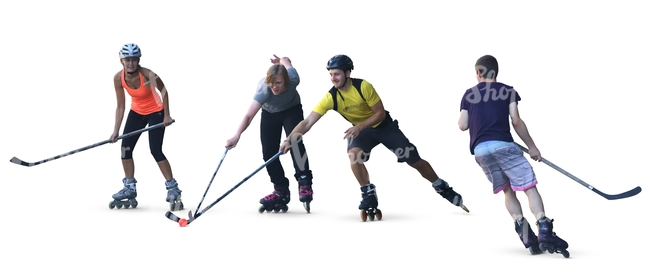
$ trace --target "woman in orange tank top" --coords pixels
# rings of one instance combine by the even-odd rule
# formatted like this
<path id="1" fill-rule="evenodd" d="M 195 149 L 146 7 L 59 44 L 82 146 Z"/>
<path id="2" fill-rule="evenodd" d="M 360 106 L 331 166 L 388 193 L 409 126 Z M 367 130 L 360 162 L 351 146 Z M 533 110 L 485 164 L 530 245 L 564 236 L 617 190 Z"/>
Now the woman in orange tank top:
<path id="1" fill-rule="evenodd" d="M 167 89 L 159 76 L 149 69 L 141 67 L 139 63 L 141 55 L 140 48 L 135 44 L 124 44 L 120 51 L 120 60 L 123 67 L 113 78 L 117 101 L 114 130 L 110 138 L 112 142 L 116 142 L 119 135 L 119 131 L 125 112 L 125 90 L 131 98 L 131 105 L 124 128 L 123 134 L 161 123 L 165 126 L 171 125 L 173 121 L 170 114 Z M 176 180 L 173 175 L 170 164 L 162 150 L 165 127 L 151 130 L 148 133 L 150 151 L 157 163 L 165 179 L 165 185 L 168 192 L 166 201 L 170 203 L 171 210 L 180 210 L 184 208 L 181 199 L 181 191 Z M 123 180 L 124 188 L 114 195 L 109 207 L 122 207 L 137 206 L 136 180 L 134 176 L 134 163 L 132 154 L 140 135 L 140 134 L 122 139 L 121 150 L 122 163 L 125 175 Z"/>

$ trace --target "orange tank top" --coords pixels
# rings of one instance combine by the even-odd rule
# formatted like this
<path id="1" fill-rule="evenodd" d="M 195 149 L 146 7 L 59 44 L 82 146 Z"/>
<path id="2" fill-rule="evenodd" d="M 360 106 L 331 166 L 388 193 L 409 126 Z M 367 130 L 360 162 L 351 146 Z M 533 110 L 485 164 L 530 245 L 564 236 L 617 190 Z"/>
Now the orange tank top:
<path id="1" fill-rule="evenodd" d="M 163 104 L 161 98 L 156 89 L 151 83 L 145 85 L 145 80 L 143 76 L 142 71 L 138 71 L 140 79 L 140 85 L 137 89 L 133 89 L 128 86 L 125 81 L 124 76 L 124 70 L 122 70 L 121 77 L 122 86 L 124 87 L 132 99 L 131 105 L 131 109 L 137 113 L 143 115 L 147 115 L 152 113 L 161 111 L 163 108 Z"/>

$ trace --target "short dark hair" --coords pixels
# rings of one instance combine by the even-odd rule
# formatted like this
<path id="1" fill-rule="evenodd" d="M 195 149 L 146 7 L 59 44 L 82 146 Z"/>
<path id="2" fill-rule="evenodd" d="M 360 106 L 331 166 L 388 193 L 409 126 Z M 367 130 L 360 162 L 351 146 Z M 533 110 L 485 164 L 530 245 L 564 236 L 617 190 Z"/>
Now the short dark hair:
<path id="1" fill-rule="evenodd" d="M 498 63 L 495 57 L 491 55 L 484 55 L 477 60 L 475 66 L 475 70 L 479 71 L 482 77 L 488 79 L 496 79 L 499 70 Z"/>

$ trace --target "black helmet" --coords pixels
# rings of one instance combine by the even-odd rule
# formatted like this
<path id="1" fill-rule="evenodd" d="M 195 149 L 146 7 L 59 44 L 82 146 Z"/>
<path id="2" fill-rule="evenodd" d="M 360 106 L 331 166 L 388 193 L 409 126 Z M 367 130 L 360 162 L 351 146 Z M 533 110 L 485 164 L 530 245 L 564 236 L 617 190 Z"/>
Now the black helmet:
<path id="1" fill-rule="evenodd" d="M 348 56 L 344 55 L 336 55 L 329 60 L 327 64 L 327 70 L 334 69 L 340 69 L 344 71 L 349 70 L 353 70 L 354 66 L 352 61 Z"/>

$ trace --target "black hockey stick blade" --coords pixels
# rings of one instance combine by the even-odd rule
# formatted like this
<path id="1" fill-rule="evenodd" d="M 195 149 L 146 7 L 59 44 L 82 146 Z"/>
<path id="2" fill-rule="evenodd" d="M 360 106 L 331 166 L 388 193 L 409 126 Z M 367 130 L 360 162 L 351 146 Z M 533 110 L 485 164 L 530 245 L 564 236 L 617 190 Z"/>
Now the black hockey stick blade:
<path id="1" fill-rule="evenodd" d="M 585 182 L 578 178 L 561 168 L 549 161 L 543 158 L 542 157 L 542 162 L 561 173 L 579 183 L 589 189 L 608 200 L 614 200 L 632 197 L 640 193 L 642 189 L 638 186 L 634 188 L 623 193 L 612 195 L 604 193 L 591 185 Z M 517 143 L 514 143 L 521 149 L 525 152 L 529 154 L 529 150 L 523 146 Z"/>
<path id="2" fill-rule="evenodd" d="M 165 213 L 165 217 L 166 217 L 173 222 L 181 224 L 181 222 L 180 221 L 184 219 L 177 216 L 170 211 L 168 211 Z M 189 224 L 194 221 L 195 217 L 193 216 L 191 210 L 188 214 L 188 219 L 185 219 L 186 223 L 182 226 L 190 225 Z"/>
<path id="3" fill-rule="evenodd" d="M 626 198 L 634 196 L 638 194 L 642 191 L 642 188 L 639 186 L 636 187 L 623 193 L 612 195 L 607 194 L 602 192 L 595 188 L 592 188 L 591 190 L 604 197 L 609 200 L 614 200 Z"/>
<path id="4" fill-rule="evenodd" d="M 180 218 L 171 212 L 171 211 L 167 211 L 165 214 L 165 215 L 168 219 L 177 223 L 179 222 Z"/>
<path id="5" fill-rule="evenodd" d="M 54 160 L 74 154 L 83 151 L 97 147 L 105 144 L 110 143 L 110 140 L 105 140 L 100 142 L 83 147 L 66 153 L 55 156 L 50 158 L 35 162 L 27 162 L 20 159 L 16 157 L 11 158 L 9 162 L 20 165 L 29 167 L 34 166 Z M 165 124 L 160 123 L 155 125 L 154 125 L 122 135 L 117 138 L 118 140 L 136 135 L 154 129 L 162 127 Z M 173 119 L 172 122 L 176 122 Z"/>

